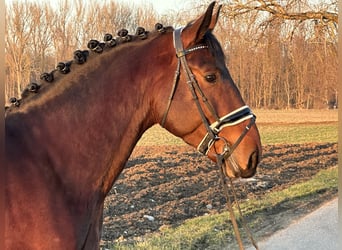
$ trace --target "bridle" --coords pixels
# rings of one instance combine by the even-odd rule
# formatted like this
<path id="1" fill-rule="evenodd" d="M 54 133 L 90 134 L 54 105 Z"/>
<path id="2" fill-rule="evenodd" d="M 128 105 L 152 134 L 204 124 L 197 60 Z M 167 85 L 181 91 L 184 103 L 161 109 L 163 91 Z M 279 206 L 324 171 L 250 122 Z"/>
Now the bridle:
<path id="1" fill-rule="evenodd" d="M 208 49 L 208 45 L 198 45 L 184 50 L 181 38 L 182 27 L 174 30 L 173 36 L 177 59 L 178 59 L 177 67 L 175 74 L 172 89 L 168 101 L 167 107 L 160 124 L 163 128 L 164 127 L 178 83 L 180 74 L 180 68 L 181 64 L 187 78 L 187 84 L 194 100 L 204 125 L 206 128 L 207 133 L 199 144 L 197 149 L 201 154 L 207 155 L 209 151 L 216 141 L 221 140 L 223 141 L 225 145 L 222 152 L 218 153 L 218 160 L 223 161 L 228 159 L 247 133 L 251 127 L 255 122 L 256 117 L 248 106 L 243 106 L 222 117 L 219 117 L 200 87 L 196 79 L 187 63 L 186 55 L 200 49 Z M 219 136 L 219 132 L 225 127 L 236 125 L 250 119 L 250 121 L 233 145 L 229 145 L 226 139 Z M 210 124 L 200 104 L 199 97 L 200 97 L 216 121 L 214 123 Z"/>

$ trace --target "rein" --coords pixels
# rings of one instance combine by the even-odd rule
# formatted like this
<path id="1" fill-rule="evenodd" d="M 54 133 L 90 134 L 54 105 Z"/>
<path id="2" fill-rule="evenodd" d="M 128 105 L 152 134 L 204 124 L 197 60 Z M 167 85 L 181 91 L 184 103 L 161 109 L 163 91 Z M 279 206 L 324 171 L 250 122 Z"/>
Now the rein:
<path id="1" fill-rule="evenodd" d="M 198 45 L 184 50 L 181 38 L 182 27 L 174 30 L 173 37 L 174 41 L 174 45 L 176 52 L 176 56 L 178 60 L 173 82 L 172 89 L 168 101 L 166 110 L 162 118 L 160 125 L 164 127 L 169 110 L 177 88 L 180 74 L 180 67 L 182 67 L 187 79 L 187 84 L 194 100 L 204 125 L 207 131 L 207 133 L 199 144 L 197 150 L 204 155 L 206 156 L 216 141 L 222 140 L 225 145 L 221 153 L 216 152 L 217 162 L 220 169 L 220 178 L 226 195 L 227 205 L 229 211 L 235 234 L 240 250 L 244 250 L 243 245 L 236 220 L 230 199 L 226 179 L 227 174 L 225 173 L 224 162 L 230 159 L 233 152 L 248 132 L 251 127 L 255 122 L 256 117 L 248 106 L 243 106 L 233 111 L 226 115 L 219 117 L 200 87 L 187 62 L 186 55 L 200 49 L 208 49 L 208 46 L 204 45 Z M 218 135 L 223 128 L 236 125 L 245 121 L 250 119 L 250 121 L 233 145 L 229 145 L 228 141 L 224 138 Z M 200 97 L 216 121 L 210 124 L 200 104 L 199 97 Z M 258 250 L 258 248 L 242 215 L 239 205 L 238 208 L 242 221 L 243 225 L 254 247 Z M 236 201 L 235 189 L 233 189 L 233 195 Z M 230 178 L 231 187 L 233 188 L 232 180 Z"/>
<path id="2" fill-rule="evenodd" d="M 217 155 L 217 162 L 218 166 L 220 169 L 220 178 L 221 184 L 223 187 L 227 203 L 226 204 L 230 215 L 230 219 L 232 223 L 236 239 L 240 250 L 244 250 L 243 244 L 239 230 L 238 224 L 236 220 L 235 214 L 233 209 L 232 204 L 229 193 L 224 166 L 224 161 L 222 161 L 222 159 L 218 153 Z M 257 243 L 256 243 L 248 226 L 246 221 L 243 216 L 238 202 L 237 201 L 237 197 L 235 189 L 231 178 L 228 178 L 230 182 L 230 185 L 229 185 L 232 190 L 233 197 L 236 202 L 239 214 L 241 219 L 242 225 L 249 239 L 256 250 L 259 250 Z"/>

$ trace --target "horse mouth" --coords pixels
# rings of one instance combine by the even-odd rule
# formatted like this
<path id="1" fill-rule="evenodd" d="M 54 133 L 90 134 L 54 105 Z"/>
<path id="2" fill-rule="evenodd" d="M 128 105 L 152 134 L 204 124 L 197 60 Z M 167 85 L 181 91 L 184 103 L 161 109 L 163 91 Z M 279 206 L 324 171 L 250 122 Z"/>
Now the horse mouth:
<path id="1" fill-rule="evenodd" d="M 256 173 L 256 169 L 259 162 L 258 152 L 253 152 L 250 157 L 246 166 L 243 168 L 237 163 L 233 156 L 230 157 L 224 161 L 225 167 L 225 175 L 230 178 L 249 178 L 255 175 Z"/>

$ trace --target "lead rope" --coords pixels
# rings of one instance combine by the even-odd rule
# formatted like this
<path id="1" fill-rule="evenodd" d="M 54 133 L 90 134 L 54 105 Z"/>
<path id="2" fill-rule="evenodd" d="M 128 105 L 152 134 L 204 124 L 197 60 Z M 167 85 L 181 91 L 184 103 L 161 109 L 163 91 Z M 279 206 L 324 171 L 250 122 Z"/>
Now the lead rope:
<path id="1" fill-rule="evenodd" d="M 225 176 L 224 165 L 224 159 L 223 155 L 217 154 L 216 155 L 217 159 L 217 163 L 219 167 L 220 171 L 220 180 L 224 190 L 224 195 L 225 193 L 227 203 L 226 203 L 228 210 L 230 214 L 230 219 L 232 223 L 236 239 L 240 250 L 244 250 L 244 248 L 239 229 L 235 215 L 230 198 L 229 193 L 228 187 Z M 259 250 L 258 246 L 253 237 L 242 214 L 239 204 L 237 200 L 236 192 L 233 186 L 233 184 L 231 178 L 229 178 L 230 182 L 230 186 L 232 189 L 233 196 L 238 208 L 238 211 L 241 218 L 242 224 L 252 244 L 255 248 L 257 250 Z"/>

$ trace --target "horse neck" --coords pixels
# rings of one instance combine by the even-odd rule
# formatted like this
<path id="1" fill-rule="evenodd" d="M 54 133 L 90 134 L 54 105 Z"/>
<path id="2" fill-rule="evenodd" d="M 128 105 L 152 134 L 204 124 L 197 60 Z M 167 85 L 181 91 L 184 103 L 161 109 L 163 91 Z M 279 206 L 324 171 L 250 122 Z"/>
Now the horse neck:
<path id="1" fill-rule="evenodd" d="M 152 69 L 157 67 L 160 62 L 156 61 L 157 66 L 150 62 L 146 62 L 141 56 L 150 50 L 152 46 L 128 46 L 117 52 L 110 52 L 89 63 L 87 75 L 80 74 L 64 79 L 75 82 L 62 93 L 48 98 L 45 103 L 28 108 L 20 121 L 23 126 L 17 126 L 21 130 L 22 141 L 26 141 L 28 151 L 35 145 L 40 145 L 39 151 L 33 152 L 37 157 L 37 161 L 43 157 L 48 159 L 50 166 L 40 166 L 44 168 L 51 168 L 58 174 L 69 190 L 76 189 L 74 193 L 87 192 L 84 190 L 99 191 L 105 195 L 110 189 L 114 181 L 123 169 L 124 165 L 138 140 L 146 129 L 155 123 L 151 106 L 153 97 L 151 86 L 161 77 L 153 73 Z M 135 58 L 127 61 L 127 54 L 134 54 Z M 152 57 L 158 52 L 149 51 Z M 60 82 L 56 84 L 62 85 L 64 83 Z"/>

